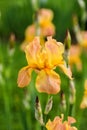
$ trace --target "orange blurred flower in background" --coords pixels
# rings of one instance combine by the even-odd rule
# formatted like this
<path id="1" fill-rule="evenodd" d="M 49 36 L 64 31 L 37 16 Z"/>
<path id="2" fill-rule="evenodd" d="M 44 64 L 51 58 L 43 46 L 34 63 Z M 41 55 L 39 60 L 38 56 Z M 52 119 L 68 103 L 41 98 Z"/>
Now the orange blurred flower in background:
<path id="1" fill-rule="evenodd" d="M 37 29 L 38 29 L 39 34 L 41 37 L 52 36 L 55 34 L 55 27 L 53 23 L 52 22 L 53 16 L 53 12 L 49 9 L 43 9 L 45 8 L 41 9 L 38 11 L 38 17 L 37 15 L 38 19 L 38 25 L 35 24 L 37 23 L 33 23 L 33 24 L 28 26 L 25 31 L 25 39 L 22 44 L 21 47 L 22 50 L 24 50 L 25 46 L 30 42 L 33 40 L 36 35 Z"/>
<path id="2" fill-rule="evenodd" d="M 84 85 L 84 93 L 82 101 L 80 105 L 80 108 L 85 109 L 83 108 L 87 108 L 87 80 L 86 78 Z"/>
<path id="3" fill-rule="evenodd" d="M 53 12 L 49 9 L 43 9 L 45 8 L 39 10 L 39 23 L 41 31 L 41 35 L 44 36 L 53 36 L 55 33 L 55 28 L 52 22 L 53 16 Z"/>
<path id="4" fill-rule="evenodd" d="M 21 45 L 21 50 L 22 48 L 23 52 L 27 44 L 33 40 L 35 35 L 35 25 L 33 24 L 29 26 L 28 26 L 25 31 L 25 38 L 22 44 Z"/>
<path id="5" fill-rule="evenodd" d="M 81 36 L 81 41 L 80 45 L 85 48 L 87 48 L 87 31 L 82 31 L 80 32 Z"/>
<path id="6" fill-rule="evenodd" d="M 71 78 L 71 72 L 69 68 L 67 68 L 64 60 L 62 55 L 64 52 L 64 47 L 62 43 L 58 42 L 54 39 L 51 38 L 53 37 L 47 37 L 47 41 L 42 46 L 39 35 L 38 37 L 35 37 L 33 41 L 28 44 L 25 48 L 25 52 L 27 61 L 28 62 L 28 66 L 25 67 L 20 70 L 18 76 L 18 86 L 20 87 L 24 87 L 28 85 L 30 83 L 31 79 L 31 74 L 34 69 L 37 73 L 38 74 L 36 80 L 36 87 L 39 92 L 44 92 L 50 94 L 55 94 L 59 92 L 60 90 L 60 86 L 61 80 L 60 82 L 60 77 L 54 70 L 57 66 L 61 68 L 66 75 L 70 78 Z"/>
<path id="7" fill-rule="evenodd" d="M 46 126 L 47 130 L 77 130 L 77 128 L 73 126 L 70 125 L 76 122 L 76 120 L 72 117 L 68 117 L 68 121 L 64 121 L 63 123 L 63 117 L 61 118 L 58 116 L 56 116 L 53 121 L 49 120 L 48 121 L 46 124 Z"/>
<path id="8" fill-rule="evenodd" d="M 69 63 L 71 67 L 75 64 L 78 70 L 81 70 L 82 69 L 82 65 L 80 57 L 81 53 L 81 50 L 79 45 L 71 45 L 70 50 Z"/>

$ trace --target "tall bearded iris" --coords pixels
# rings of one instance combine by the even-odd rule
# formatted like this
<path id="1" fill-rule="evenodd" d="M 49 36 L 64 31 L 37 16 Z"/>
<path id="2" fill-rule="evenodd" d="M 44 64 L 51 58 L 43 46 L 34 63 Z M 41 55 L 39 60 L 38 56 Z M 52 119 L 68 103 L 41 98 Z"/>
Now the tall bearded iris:
<path id="1" fill-rule="evenodd" d="M 53 37 L 48 37 L 46 43 L 45 41 L 44 46 L 42 43 L 41 45 L 40 37 L 39 36 L 35 37 L 33 41 L 28 44 L 25 48 L 26 60 L 27 58 L 28 65 L 20 70 L 18 76 L 18 86 L 20 87 L 24 87 L 28 85 L 30 83 L 31 79 L 31 74 L 34 69 L 37 73 L 38 74 L 36 80 L 36 89 L 40 92 L 44 92 L 50 94 L 55 94 L 59 92 L 60 90 L 60 84 L 61 82 L 59 74 L 57 74 L 54 70 L 55 67 L 59 66 L 68 77 L 71 78 L 71 74 L 70 69 L 65 66 L 65 62 L 62 55 L 63 55 L 64 51 L 64 47 L 62 43 L 58 42 L 54 39 L 51 38 Z"/>

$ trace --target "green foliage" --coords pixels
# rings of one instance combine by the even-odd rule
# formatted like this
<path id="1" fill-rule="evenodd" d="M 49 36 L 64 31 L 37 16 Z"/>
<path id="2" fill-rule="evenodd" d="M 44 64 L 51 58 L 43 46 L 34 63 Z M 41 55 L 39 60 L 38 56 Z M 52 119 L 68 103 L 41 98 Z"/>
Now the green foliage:
<path id="1" fill-rule="evenodd" d="M 24 32 L 27 26 L 32 23 L 33 16 L 32 3 L 31 5 L 32 0 L 18 0 L 18 2 L 13 2 L 13 5 L 12 2 L 8 2 L 9 4 L 7 7 L 6 5 L 6 2 L 4 2 L 5 4 L 1 5 L 3 6 L 4 9 L 6 7 L 3 12 L 3 9 L 1 9 L 2 11 L 2 18 L 0 24 L 0 33 L 1 37 L 3 37 L 8 38 L 11 32 L 14 32 L 19 40 L 22 40 L 24 37 Z M 49 8 L 53 10 L 54 14 L 54 18 L 53 23 L 55 24 L 56 28 L 56 36 L 55 36 L 58 40 L 62 40 L 64 39 L 66 30 L 68 29 L 72 30 L 73 27 L 72 20 L 73 15 L 75 14 L 77 15 L 79 19 L 81 19 L 82 11 L 77 1 L 78 0 L 46 0 L 44 3 L 43 0 L 39 0 L 40 4 L 40 9 L 41 7 L 45 8 Z"/>
<path id="2" fill-rule="evenodd" d="M 11 6 L 9 6 L 9 7 L 5 13 L 3 13 L 2 18 L 2 25 L 1 29 L 2 31 L 0 32 L 2 36 L 3 37 L 7 37 L 7 39 L 12 32 L 16 35 L 16 38 L 21 39 L 23 39 L 24 35 L 24 32 L 27 26 L 32 23 L 32 11 L 33 13 L 32 8 L 30 1 L 29 3 L 24 3 L 23 5 L 19 5 L 15 4 Z"/>

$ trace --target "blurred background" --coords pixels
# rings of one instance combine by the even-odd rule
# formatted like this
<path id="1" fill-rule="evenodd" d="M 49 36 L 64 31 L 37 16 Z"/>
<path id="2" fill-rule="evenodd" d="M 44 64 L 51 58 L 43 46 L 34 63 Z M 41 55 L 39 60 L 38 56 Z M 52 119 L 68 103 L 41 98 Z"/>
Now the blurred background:
<path id="1" fill-rule="evenodd" d="M 22 89 L 18 88 L 17 83 L 17 78 L 20 68 L 27 65 L 24 52 L 21 51 L 20 46 L 23 41 L 25 37 L 25 30 L 33 21 L 34 12 L 32 2 L 32 0 L 0 0 L 0 130 L 40 130 L 41 128 L 39 124 L 40 123 L 35 122 L 34 113 L 35 97 L 38 93 L 37 92 L 34 88 L 35 86 L 34 82 L 37 74 L 33 73 L 32 76 L 33 78 L 29 86 L 29 87 Z M 53 22 L 55 26 L 56 29 L 56 33 L 54 37 L 59 41 L 63 42 L 65 37 L 66 30 L 69 29 L 71 34 L 72 40 L 72 44 L 74 41 L 75 45 L 77 42 L 74 31 L 73 22 L 73 16 L 75 15 L 77 16 L 80 29 L 86 31 L 87 29 L 87 0 L 39 0 L 39 7 L 42 8 L 47 8 L 52 10 L 54 14 Z M 74 65 L 73 70 L 73 75 L 75 79 L 76 91 L 76 96 L 75 113 L 75 117 L 77 121 L 77 127 L 81 130 L 86 130 L 87 122 L 87 107 L 83 110 L 79 109 L 80 103 L 82 99 L 84 92 L 84 81 L 87 77 L 87 47 L 85 51 L 85 52 L 81 54 L 82 70 L 78 71 Z M 55 96 L 54 97 L 55 101 L 57 101 L 58 105 L 56 107 L 56 102 L 54 104 L 54 108 L 52 112 L 52 113 L 48 116 L 53 118 L 56 113 L 54 112 L 58 110 L 58 107 L 59 103 L 58 101 L 60 101 L 59 95 Z M 68 90 L 65 90 L 67 86 L 66 78 L 62 77 L 63 84 L 61 85 L 65 88 L 64 89 L 66 92 L 66 99 L 67 97 Z M 46 98 L 42 99 L 45 94 L 42 94 L 42 97 L 39 93 L 40 100 L 43 102 L 42 106 L 44 109 L 45 99 Z M 12 39 L 11 41 L 11 36 L 13 37 Z M 30 86 L 34 86 L 33 88 Z"/>
<path id="2" fill-rule="evenodd" d="M 4 39 L 2 40 L 8 39 L 11 33 L 13 32 L 16 36 L 17 40 L 23 40 L 24 36 L 24 32 L 27 26 L 32 23 L 33 19 L 33 13 L 34 13 L 32 5 L 31 0 L 16 0 L 18 1 L 12 0 L 14 1 L 8 0 L 10 1 L 4 0 L 0 0 L 0 39 Z M 77 1 L 83 1 L 81 0 L 70 0 L 72 1 L 64 0 L 50 0 L 39 0 L 40 7 L 49 8 L 53 10 L 54 14 L 54 19 L 53 21 L 56 27 L 56 37 L 60 40 L 61 38 L 61 41 L 64 37 L 66 29 L 69 28 L 71 31 L 73 27 L 72 22 L 72 17 L 75 13 L 78 16 L 80 25 L 81 25 L 81 28 L 83 28 L 82 24 L 84 23 L 85 28 L 84 26 L 85 30 L 87 25 L 86 26 L 87 21 L 85 21 L 84 11 L 87 9 L 87 1 L 85 0 L 84 1 L 85 5 L 83 5 L 83 3 Z M 81 5 L 82 3 L 82 7 Z"/>

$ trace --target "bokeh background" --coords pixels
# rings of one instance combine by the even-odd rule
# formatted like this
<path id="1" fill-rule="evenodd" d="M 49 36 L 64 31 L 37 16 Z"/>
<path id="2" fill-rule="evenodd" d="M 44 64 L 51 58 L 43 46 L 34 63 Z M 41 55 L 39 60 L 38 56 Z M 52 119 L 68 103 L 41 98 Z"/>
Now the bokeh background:
<path id="1" fill-rule="evenodd" d="M 18 72 L 20 68 L 27 65 L 24 52 L 21 51 L 20 46 L 25 37 L 24 34 L 26 27 L 32 23 L 34 19 L 34 12 L 32 2 L 32 0 L 0 0 L 0 130 L 40 130 L 41 128 L 39 124 L 35 120 L 34 114 L 35 98 L 38 93 L 35 89 L 35 85 L 34 80 L 35 82 L 36 75 L 34 72 L 32 75 L 32 80 L 30 84 L 27 88 L 22 89 L 18 88 L 17 84 L 17 80 Z M 84 0 L 84 6 L 78 2 L 82 0 L 39 0 L 39 7 L 42 8 L 47 8 L 51 9 L 54 13 L 54 17 L 53 22 L 56 28 L 56 34 L 54 37 L 59 41 L 64 41 L 66 30 L 69 29 L 71 34 L 72 40 L 72 42 L 77 42 L 76 39 L 73 29 L 73 15 L 76 15 L 78 17 L 78 21 L 81 29 L 83 30 L 87 30 L 87 0 Z M 87 107 L 83 110 L 79 109 L 80 103 L 81 102 L 84 91 L 84 79 L 87 78 L 87 51 L 86 49 L 86 53 L 82 53 L 81 56 L 82 66 L 82 70 L 78 71 L 74 65 L 73 74 L 73 75 L 75 79 L 76 93 L 75 113 L 75 117 L 77 121 L 77 126 L 79 130 L 86 130 L 87 124 Z M 54 100 L 55 98 L 54 107 L 51 114 L 50 112 L 48 119 L 50 117 L 54 117 L 57 112 L 58 115 L 59 109 L 59 102 L 60 100 L 59 95 L 54 96 Z M 68 97 L 67 80 L 67 77 L 62 76 L 62 86 L 65 91 L 66 95 L 66 100 Z M 47 95 L 43 94 L 39 94 L 39 96 L 42 103 L 43 101 L 42 107 L 44 108 Z M 15 34 L 15 38 L 14 45 L 10 46 L 10 38 L 11 34 Z"/>

